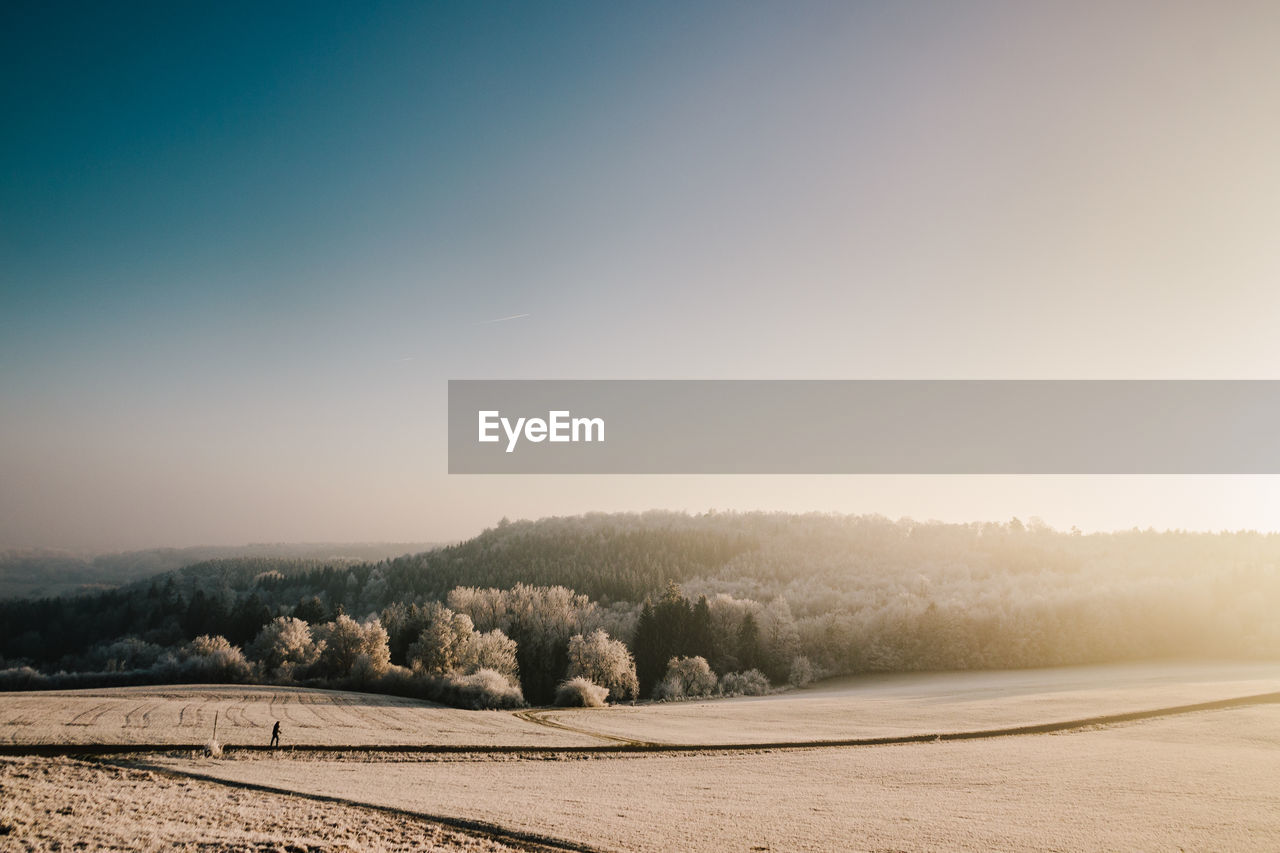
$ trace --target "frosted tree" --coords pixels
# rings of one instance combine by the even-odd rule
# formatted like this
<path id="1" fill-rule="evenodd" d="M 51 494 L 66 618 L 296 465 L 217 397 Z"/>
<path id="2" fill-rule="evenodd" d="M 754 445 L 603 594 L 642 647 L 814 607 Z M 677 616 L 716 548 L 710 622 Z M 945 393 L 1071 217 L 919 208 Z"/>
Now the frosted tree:
<path id="1" fill-rule="evenodd" d="M 279 617 L 266 624 L 248 649 L 249 657 L 260 662 L 266 675 L 289 679 L 300 670 L 312 665 L 319 659 L 320 649 L 313 637 L 310 625 L 303 620 L 291 617 Z"/>
<path id="2" fill-rule="evenodd" d="M 789 605 L 785 598 L 778 596 L 763 609 L 759 617 L 759 631 L 763 655 L 764 670 L 776 684 L 786 680 L 793 660 L 800 651 L 799 634 Z"/>
<path id="3" fill-rule="evenodd" d="M 430 603 L 421 609 L 417 617 L 423 620 L 423 626 L 414 642 L 407 648 L 406 661 L 416 673 L 434 678 L 450 675 L 470 675 L 482 670 L 496 671 L 515 684 L 518 678 L 517 645 L 504 632 L 496 628 L 484 633 L 475 630 L 471 617 L 464 613 L 458 613 L 437 603 Z"/>
<path id="4" fill-rule="evenodd" d="M 805 687 L 814 681 L 815 675 L 810 659 L 803 655 L 796 655 L 792 661 L 787 681 L 794 687 Z"/>
<path id="5" fill-rule="evenodd" d="M 359 623 L 343 613 L 333 621 L 316 627 L 313 634 L 321 645 L 318 667 L 322 672 L 332 677 L 345 677 L 351 675 L 358 662 L 362 675 L 379 675 L 388 671 L 390 660 L 387 633 L 377 618 L 372 618 L 363 623 Z"/>
<path id="6" fill-rule="evenodd" d="M 518 684 L 517 644 L 498 629 L 483 633 L 474 632 L 462 657 L 462 670 L 470 674 L 483 670 L 491 670 L 501 674 L 513 683 Z"/>
<path id="7" fill-rule="evenodd" d="M 439 608 L 413 644 L 408 648 L 407 657 L 409 664 L 415 671 L 431 676 L 443 675 L 460 668 L 468 651 L 474 630 L 471 618 L 465 614 L 455 613 L 447 608 Z"/>
<path id="8" fill-rule="evenodd" d="M 499 629 L 516 642 L 520 677 L 525 696 L 535 703 L 552 702 L 556 686 L 567 669 L 567 643 L 572 635 L 596 628 L 602 620 L 597 605 L 587 597 L 562 586 L 534 586 L 518 583 L 509 590 L 462 588 L 454 589 L 449 596 L 449 603 L 472 617 L 474 624 L 483 630 Z"/>
<path id="9" fill-rule="evenodd" d="M 611 639 L 605 631 L 598 629 L 587 635 L 577 634 L 570 639 L 568 649 L 568 674 L 570 678 L 579 676 L 597 685 L 607 688 L 614 699 L 618 701 L 637 697 L 638 688 L 635 662 L 625 644 L 620 641 Z"/>
<path id="10" fill-rule="evenodd" d="M 672 658 L 669 662 L 666 675 L 655 692 L 655 698 L 673 700 L 714 695 L 718 687 L 718 680 L 704 657 L 688 657 Z"/>

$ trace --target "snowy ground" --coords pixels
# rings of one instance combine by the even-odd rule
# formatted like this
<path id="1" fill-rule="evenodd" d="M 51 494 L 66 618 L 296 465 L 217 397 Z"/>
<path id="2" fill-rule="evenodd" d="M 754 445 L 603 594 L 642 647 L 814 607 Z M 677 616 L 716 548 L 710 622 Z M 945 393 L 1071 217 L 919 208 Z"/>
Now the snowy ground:
<path id="1" fill-rule="evenodd" d="M 535 712 L 534 718 L 568 727 L 556 729 L 507 712 L 472 712 L 404 698 L 335 691 L 253 686 L 182 685 L 74 691 L 0 693 L 0 744 L 203 744 L 211 738 L 216 713 L 219 742 L 230 745 L 265 745 L 275 720 L 282 721 L 283 745 L 409 745 L 559 747 L 633 740 L 675 744 L 741 743 L 828 740 L 981 729 L 1056 721 L 1280 691 L 1280 663 L 1171 663 L 1114 665 L 997 672 L 936 673 L 850 678 L 768 697 Z"/>
<path id="2" fill-rule="evenodd" d="M 88 849 L 130 851 L 153 850 L 246 851 L 506 851 L 515 849 L 495 841 L 428 822 L 377 810 L 244 790 L 137 769 L 119 768 L 62 758 L 0 759 L 0 850 Z"/>
<path id="3" fill-rule="evenodd" d="M 1280 705 L 1264 705 L 1223 711 L 1203 712 L 1072 733 L 874 747 L 834 747 L 784 751 L 579 757 L 573 760 L 456 760 L 369 764 L 335 761 L 269 759 L 210 761 L 167 760 L 164 766 L 292 790 L 332 795 L 429 814 L 476 819 L 614 850 L 799 851 L 922 851 L 1271 850 L 1280 849 Z"/>
<path id="4" fill-rule="evenodd" d="M 226 745 L 268 744 L 274 720 L 282 723 L 282 745 L 405 745 L 438 744 L 551 746 L 599 743 L 598 739 L 533 724 L 507 713 L 462 711 L 412 699 L 336 691 L 250 686 L 175 685 L 76 691 L 0 693 L 0 743 L 33 744 L 204 744 L 212 737 L 216 713 L 218 741 Z"/>
<path id="5" fill-rule="evenodd" d="M 542 709 L 518 714 L 461 711 L 391 697 L 273 688 L 198 686 L 0 695 L 0 738 L 10 742 L 199 743 L 207 739 L 216 710 L 222 742 L 263 743 L 272 719 L 282 719 L 287 739 L 320 745 L 441 744 L 511 747 L 500 752 L 429 755 L 411 751 L 325 753 L 233 752 L 215 760 L 185 752 L 117 757 L 112 767 L 64 759 L 10 759 L 0 764 L 0 849 L 48 849 L 58 839 L 117 849 L 192 843 L 208 831 L 216 849 L 275 849 L 286 838 L 312 839 L 318 849 L 394 849 L 401 839 L 421 849 L 492 841 L 493 836 L 435 839 L 432 817 L 502 830 L 603 850 L 870 850 L 1280 850 L 1280 704 L 1272 702 L 1044 734 L 876 746 L 833 746 L 764 750 L 747 745 L 960 731 L 1032 725 L 1256 695 L 1280 690 L 1278 664 L 1172 663 L 981 673 L 925 674 L 852 679 L 763 698 L 584 710 Z M 632 740 L 675 743 L 690 750 L 597 754 L 558 752 L 551 748 Z M 361 810 L 359 804 L 402 810 L 417 819 Z M 740 749 L 694 752 L 698 745 L 744 744 Z M 403 837 L 379 821 L 409 820 Z M 223 783 L 262 786 L 278 793 L 219 787 Z M 186 789 L 165 773 L 192 774 Z M 344 804 L 323 804 L 307 797 L 339 798 Z"/>
<path id="6" fill-rule="evenodd" d="M 1195 662 L 1126 664 L 1005 671 L 888 675 L 839 679 L 800 691 L 754 698 L 537 712 L 543 720 L 631 740 L 677 744 L 738 743 L 832 740 L 990 729 L 1070 720 L 1280 691 L 1280 663 Z"/>

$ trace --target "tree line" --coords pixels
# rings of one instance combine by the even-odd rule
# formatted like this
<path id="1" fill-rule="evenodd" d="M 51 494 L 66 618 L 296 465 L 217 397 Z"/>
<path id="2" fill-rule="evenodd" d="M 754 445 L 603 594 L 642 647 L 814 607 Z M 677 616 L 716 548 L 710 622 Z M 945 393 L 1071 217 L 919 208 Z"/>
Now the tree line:
<path id="1" fill-rule="evenodd" d="M 377 562 L 261 558 L 206 561 L 112 590 L 77 596 L 0 602 L 0 685 L 160 679 L 223 673 L 229 678 L 356 686 L 448 698 L 469 705 L 486 692 L 540 704 L 560 700 L 591 704 L 603 687 L 611 700 L 745 692 L 837 674 L 883 671 L 1020 667 L 1192 655 L 1280 657 L 1280 621 L 1272 617 L 1280 600 L 1280 537 L 1247 532 L 1212 534 L 1145 531 L 1084 535 L 1031 522 L 955 525 L 866 516 L 645 513 L 504 522 L 459 545 Z M 351 644 L 352 624 L 386 634 L 385 648 L 334 656 Z"/>

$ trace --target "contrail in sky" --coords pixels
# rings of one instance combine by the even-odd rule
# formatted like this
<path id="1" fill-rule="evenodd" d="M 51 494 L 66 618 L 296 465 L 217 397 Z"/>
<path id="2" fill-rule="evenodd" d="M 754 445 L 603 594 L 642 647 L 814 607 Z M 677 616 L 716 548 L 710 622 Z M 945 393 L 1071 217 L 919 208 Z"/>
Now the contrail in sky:
<path id="1" fill-rule="evenodd" d="M 475 325 L 491 324 L 529 317 L 532 315 L 528 313 L 518 314 L 479 322 Z"/>

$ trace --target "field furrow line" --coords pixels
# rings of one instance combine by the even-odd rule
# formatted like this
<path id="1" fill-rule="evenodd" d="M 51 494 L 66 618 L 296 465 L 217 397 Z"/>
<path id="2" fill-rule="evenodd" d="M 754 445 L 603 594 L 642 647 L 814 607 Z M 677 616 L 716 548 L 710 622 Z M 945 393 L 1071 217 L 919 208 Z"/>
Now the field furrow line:
<path id="1" fill-rule="evenodd" d="M 131 707 L 125 714 L 120 728 L 147 728 L 149 724 L 151 711 L 160 706 L 159 703 L 145 703 Z"/>
<path id="2" fill-rule="evenodd" d="M 69 726 L 86 727 L 94 725 L 109 711 L 118 703 L 112 702 L 104 702 L 93 706 L 86 710 L 77 714 L 70 720 L 65 725 Z"/>
<path id="3" fill-rule="evenodd" d="M 361 718 L 367 720 L 382 720 L 384 730 L 388 728 L 395 731 L 406 731 L 405 720 L 393 710 L 383 705 L 370 703 L 359 703 L 348 697 L 335 697 L 335 703 L 351 710 Z"/>

